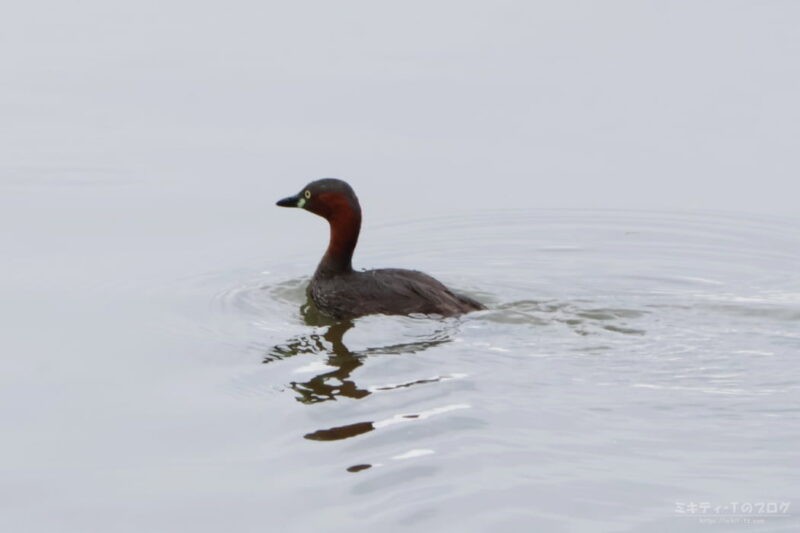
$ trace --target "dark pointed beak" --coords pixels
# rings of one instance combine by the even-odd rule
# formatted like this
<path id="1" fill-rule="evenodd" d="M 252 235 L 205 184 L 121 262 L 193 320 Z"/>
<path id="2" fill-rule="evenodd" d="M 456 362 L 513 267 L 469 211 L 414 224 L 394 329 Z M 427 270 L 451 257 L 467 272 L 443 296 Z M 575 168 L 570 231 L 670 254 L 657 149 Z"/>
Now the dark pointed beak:
<path id="1" fill-rule="evenodd" d="M 288 207 L 298 207 L 298 204 L 301 198 L 300 194 L 295 194 L 297 195 L 290 196 L 280 200 L 276 204 L 277 206 Z"/>

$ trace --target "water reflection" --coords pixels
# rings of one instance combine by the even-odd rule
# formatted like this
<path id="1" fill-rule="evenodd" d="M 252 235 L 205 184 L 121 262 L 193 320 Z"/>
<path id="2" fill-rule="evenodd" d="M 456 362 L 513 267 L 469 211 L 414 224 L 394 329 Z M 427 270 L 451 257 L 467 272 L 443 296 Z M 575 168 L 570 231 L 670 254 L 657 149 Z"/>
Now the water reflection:
<path id="1" fill-rule="evenodd" d="M 336 399 L 340 397 L 360 399 L 372 394 L 371 390 L 359 386 L 351 377 L 352 372 L 362 365 L 369 355 L 414 353 L 452 341 L 448 326 L 444 324 L 428 337 L 419 341 L 367 348 L 357 351 L 350 350 L 343 341 L 345 333 L 356 326 L 352 320 L 337 322 L 319 313 L 312 301 L 308 300 L 299 308 L 305 324 L 318 328 L 317 332 L 294 337 L 279 345 L 273 347 L 264 358 L 264 363 L 304 354 L 328 354 L 325 362 L 326 370 L 303 382 L 290 382 L 289 387 L 297 393 L 297 400 L 302 403 L 313 404 Z M 438 381 L 443 378 L 430 378 L 394 385 L 378 387 L 373 390 L 387 390 Z M 318 332 L 320 327 L 326 328 L 323 333 Z"/>
<path id="2" fill-rule="evenodd" d="M 305 382 L 291 382 L 290 386 L 298 395 L 298 401 L 309 404 L 336 399 L 337 396 L 359 399 L 371 394 L 369 390 L 359 387 L 350 377 L 352 372 L 363 364 L 363 359 L 367 356 L 355 354 L 348 349 L 343 342 L 343 335 L 354 326 L 351 321 L 330 325 L 321 338 L 327 342 L 327 346 L 321 342 L 320 336 L 315 335 L 317 348 L 328 351 L 329 355 L 325 363 L 329 367 L 333 367 L 333 370 L 319 374 Z"/>
<path id="3" fill-rule="evenodd" d="M 304 438 L 311 440 L 324 441 L 331 441 L 340 440 L 360 435 L 372 431 L 376 428 L 374 421 L 360 422 L 332 428 L 322 429 L 304 435 Z"/>

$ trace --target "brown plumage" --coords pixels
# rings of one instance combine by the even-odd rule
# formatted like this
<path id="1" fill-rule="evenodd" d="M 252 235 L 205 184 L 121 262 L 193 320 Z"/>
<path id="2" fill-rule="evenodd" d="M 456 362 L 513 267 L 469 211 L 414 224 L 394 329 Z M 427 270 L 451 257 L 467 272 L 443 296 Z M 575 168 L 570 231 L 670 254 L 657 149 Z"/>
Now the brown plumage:
<path id="1" fill-rule="evenodd" d="M 371 314 L 406 315 L 418 313 L 451 316 L 486 308 L 473 299 L 453 292 L 434 278 L 419 271 L 399 269 L 382 269 L 358 271 L 352 269 L 352 257 L 358 238 L 361 222 L 361 209 L 356 195 L 347 183 L 337 179 L 327 178 L 312 182 L 296 195 L 280 200 L 277 205 L 287 207 L 300 207 L 325 218 L 330 223 L 330 239 L 328 247 L 318 266 L 309 286 L 309 292 L 312 300 L 321 312 L 336 319 L 345 319 Z"/>

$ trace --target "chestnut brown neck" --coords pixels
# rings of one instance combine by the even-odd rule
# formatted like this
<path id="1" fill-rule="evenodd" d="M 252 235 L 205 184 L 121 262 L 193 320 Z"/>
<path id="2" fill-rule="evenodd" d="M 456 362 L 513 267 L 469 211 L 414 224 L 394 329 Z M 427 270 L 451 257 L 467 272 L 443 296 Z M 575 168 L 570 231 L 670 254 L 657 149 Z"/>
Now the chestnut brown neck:
<path id="1" fill-rule="evenodd" d="M 330 229 L 330 238 L 328 247 L 316 270 L 315 277 L 325 277 L 352 272 L 352 256 L 359 236 L 361 221 L 361 211 L 357 200 L 349 199 L 342 195 L 331 195 L 325 202 L 325 209 L 318 213 L 329 221 Z"/>

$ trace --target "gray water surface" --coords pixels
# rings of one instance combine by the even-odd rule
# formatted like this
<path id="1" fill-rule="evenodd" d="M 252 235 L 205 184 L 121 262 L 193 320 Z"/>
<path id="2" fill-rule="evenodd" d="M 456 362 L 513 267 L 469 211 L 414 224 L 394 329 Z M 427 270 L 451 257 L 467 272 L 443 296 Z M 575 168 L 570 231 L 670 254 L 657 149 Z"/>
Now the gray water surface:
<path id="1" fill-rule="evenodd" d="M 255 0 L 126 2 L 4 2 L 0 15 L 0 533 L 192 533 L 294 531 L 798 531 L 800 414 L 800 222 L 797 218 L 800 130 L 800 2 L 656 1 L 263 2 Z M 369 317 L 333 324 L 307 308 L 304 287 L 326 245 L 327 227 L 318 217 L 273 205 L 314 178 L 346 178 L 359 195 L 365 216 L 355 266 L 417 268 L 486 303 L 490 309 L 459 318 Z"/>
<path id="2" fill-rule="evenodd" d="M 420 268 L 486 303 L 490 309 L 457 318 L 371 316 L 344 323 L 330 322 L 309 309 L 304 289 L 327 237 L 323 222 L 306 213 L 280 210 L 287 226 L 270 228 L 263 253 L 243 253 L 246 230 L 236 240 L 210 230 L 194 237 L 178 231 L 168 201 L 123 214 L 112 205 L 116 194 L 135 199 L 136 185 L 105 192 L 89 183 L 57 191 L 73 202 L 43 205 L 52 184 L 36 190 L 16 189 L 18 215 L 27 213 L 27 239 L 11 242 L 10 277 L 3 281 L 3 321 L 11 332 L 3 361 L 2 523 L 8 531 L 149 531 L 362 530 L 366 528 L 488 531 L 707 530 L 702 518 L 679 511 L 689 505 L 798 501 L 799 380 L 795 371 L 800 345 L 800 222 L 787 218 L 706 213 L 599 210 L 489 210 L 368 224 L 355 259 L 357 266 Z M 790 531 L 798 524 L 789 513 L 726 518 L 715 527 Z M 69 210 L 63 224 L 35 225 L 41 209 L 51 218 Z M 96 224 L 98 211 L 117 212 L 106 225 Z M 93 196 L 85 210 L 74 207 L 89 190 Z"/>

